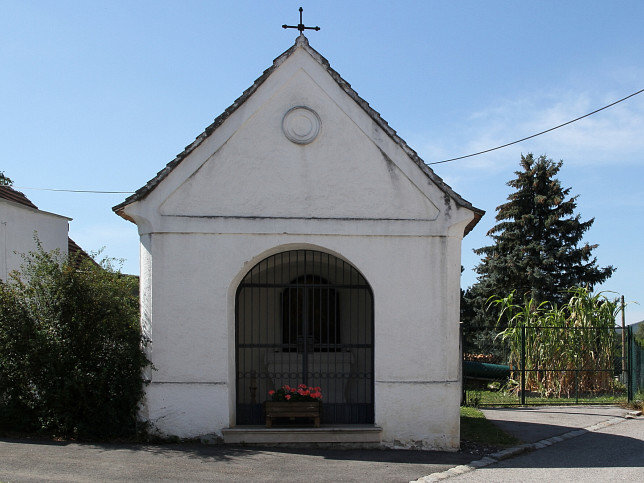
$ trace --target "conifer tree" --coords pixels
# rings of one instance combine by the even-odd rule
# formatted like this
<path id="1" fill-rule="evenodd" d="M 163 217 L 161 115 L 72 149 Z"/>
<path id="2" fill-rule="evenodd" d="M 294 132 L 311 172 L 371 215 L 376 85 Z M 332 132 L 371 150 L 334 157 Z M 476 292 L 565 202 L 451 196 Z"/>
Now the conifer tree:
<path id="1" fill-rule="evenodd" d="M 562 161 L 555 162 L 541 155 L 536 161 L 531 153 L 521 157 L 521 170 L 515 172 L 516 178 L 506 183 L 516 190 L 510 194 L 506 203 L 497 207 L 496 224 L 487 234 L 493 239 L 494 244 L 474 250 L 482 259 L 476 270 L 479 279 L 466 293 L 463 314 L 469 332 L 494 328 L 495 316 L 485 312 L 486 301 L 491 296 L 506 296 L 514 290 L 518 297 L 529 296 L 540 302 L 547 301 L 560 305 L 569 299 L 568 289 L 574 286 L 593 286 L 608 279 L 615 270 L 612 266 L 598 267 L 592 250 L 598 246 L 582 242 L 583 235 L 592 226 L 594 219 L 582 221 L 579 214 L 575 214 L 577 196 L 569 196 L 571 188 L 563 188 L 556 176 L 562 165 Z M 478 337 L 484 339 L 489 337 L 479 332 Z"/>

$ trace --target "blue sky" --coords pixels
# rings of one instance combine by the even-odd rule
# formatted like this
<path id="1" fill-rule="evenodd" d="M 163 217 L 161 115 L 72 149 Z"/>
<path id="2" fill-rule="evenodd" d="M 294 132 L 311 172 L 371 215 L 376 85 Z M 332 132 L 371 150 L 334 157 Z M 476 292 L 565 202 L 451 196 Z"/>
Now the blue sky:
<path id="1" fill-rule="evenodd" d="M 196 137 L 293 42 L 297 32 L 279 28 L 283 23 L 297 24 L 299 5 L 303 5 L 306 25 L 320 25 L 322 31 L 307 33 L 311 43 L 428 163 L 489 148 L 559 124 L 644 88 L 644 1 L 552 1 L 530 2 L 472 1 L 326 2 L 302 1 L 112 1 L 108 2 L 0 0 L 0 168 L 20 187 L 132 191 L 141 186 Z M 601 287 L 643 304 L 627 307 L 627 322 L 644 320 L 644 258 L 641 254 L 644 226 L 644 102 L 643 93 L 608 110 L 544 136 L 485 155 L 433 167 L 457 192 L 488 213 L 463 243 L 463 287 L 474 283 L 477 258 L 471 250 L 489 243 L 485 233 L 494 225 L 494 210 L 510 193 L 505 183 L 514 176 L 522 152 L 565 160 L 559 179 L 579 196 L 578 213 L 596 221 L 584 239 L 600 245 L 595 252 L 601 265 L 614 264 L 618 271 Z M 105 247 L 104 254 L 124 259 L 123 271 L 138 274 L 138 238 L 135 226 L 114 215 L 110 209 L 126 196 L 24 191 L 40 208 L 72 217 L 69 234 L 88 251 Z"/>

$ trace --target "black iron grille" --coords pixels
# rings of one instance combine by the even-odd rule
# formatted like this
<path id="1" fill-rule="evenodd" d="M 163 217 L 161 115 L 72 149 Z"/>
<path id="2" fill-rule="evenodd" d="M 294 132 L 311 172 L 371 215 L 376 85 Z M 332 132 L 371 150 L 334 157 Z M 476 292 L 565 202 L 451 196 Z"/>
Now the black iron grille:
<path id="1" fill-rule="evenodd" d="M 373 298 L 371 289 L 364 277 L 350 264 L 330 254 L 311 250 L 293 250 L 279 253 L 266 258 L 253 267 L 239 285 L 236 296 L 236 364 L 237 424 L 263 424 L 265 420 L 261 404 L 268 398 L 268 391 L 286 384 L 293 386 L 300 384 L 320 387 L 323 393 L 322 422 L 326 424 L 368 424 L 374 422 L 373 389 Z"/>

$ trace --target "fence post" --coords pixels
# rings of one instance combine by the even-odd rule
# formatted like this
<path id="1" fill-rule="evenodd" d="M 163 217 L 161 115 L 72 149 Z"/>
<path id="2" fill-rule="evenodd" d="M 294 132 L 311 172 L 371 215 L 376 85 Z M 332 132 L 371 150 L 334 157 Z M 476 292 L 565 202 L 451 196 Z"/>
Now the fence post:
<path id="1" fill-rule="evenodd" d="M 524 324 L 521 331 L 521 405 L 525 405 L 525 399 L 526 382 L 525 378 L 526 374 L 526 353 L 526 328 Z"/>
<path id="2" fill-rule="evenodd" d="M 629 403 L 632 403 L 634 398 L 634 387 L 635 383 L 634 378 L 634 370 L 633 363 L 634 351 L 633 330 L 633 326 L 630 326 L 626 328 L 627 330 L 627 345 L 628 349 L 627 366 L 626 371 L 627 375 L 626 379 L 627 389 L 627 398 Z"/>
<path id="3" fill-rule="evenodd" d="M 463 328 L 463 323 L 461 320 L 459 323 L 459 349 L 460 355 L 459 364 L 460 366 L 459 371 L 461 378 L 461 406 L 466 405 L 467 403 L 467 398 L 465 382 L 464 365 L 463 363 L 464 359 L 464 351 Z"/>
<path id="4" fill-rule="evenodd" d="M 628 377 L 626 374 L 627 370 L 626 351 L 626 341 L 625 318 L 625 305 L 624 294 L 621 297 L 621 316 L 622 338 L 622 380 L 626 379 L 628 382 Z"/>

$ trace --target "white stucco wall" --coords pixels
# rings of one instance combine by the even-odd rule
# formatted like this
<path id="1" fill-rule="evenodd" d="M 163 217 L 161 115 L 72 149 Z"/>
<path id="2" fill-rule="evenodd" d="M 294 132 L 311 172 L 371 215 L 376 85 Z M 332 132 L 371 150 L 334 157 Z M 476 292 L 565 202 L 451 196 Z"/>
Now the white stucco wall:
<path id="1" fill-rule="evenodd" d="M 473 218 L 473 211 L 460 207 L 427 177 L 406 153 L 338 85 L 305 49 L 297 49 L 234 113 L 180 163 L 149 195 L 124 207 L 125 215 L 137 223 L 141 237 L 141 305 L 143 330 L 152 340 L 148 353 L 154 365 L 142 413 L 161 433 L 189 437 L 211 434 L 220 435 L 223 428 L 235 425 L 235 294 L 239 282 L 256 263 L 280 251 L 304 248 L 323 251 L 345 260 L 362 273 L 372 288 L 374 300 L 375 423 L 383 428 L 383 443 L 395 447 L 457 450 L 459 443 L 460 383 L 458 333 L 459 314 L 460 246 L 465 227 Z M 281 131 L 282 118 L 292 107 L 303 105 L 316 111 L 322 123 L 318 138 L 304 146 L 289 141 Z"/>
<path id="2" fill-rule="evenodd" d="M 319 249 L 342 257 L 359 269 L 371 284 L 374 296 L 375 350 L 375 398 L 376 424 L 384 428 L 384 441 L 397 447 L 458 448 L 458 409 L 460 398 L 460 375 L 458 369 L 458 314 L 444 305 L 455 288 L 444 275 L 444 265 L 451 262 L 447 249 L 460 241 L 444 237 L 255 235 L 214 234 L 210 235 L 160 234 L 152 236 L 153 277 L 151 358 L 156 368 L 148 392 L 148 417 L 162 432 L 185 437 L 211 433 L 219 434 L 222 428 L 234 426 L 235 388 L 234 315 L 236 286 L 253 265 L 276 251 L 300 248 Z"/>
<path id="3" fill-rule="evenodd" d="M 6 280 L 9 273 L 14 270 L 18 270 L 23 262 L 21 254 L 25 254 L 36 249 L 36 243 L 34 239 L 35 233 L 45 251 L 58 250 L 65 256 L 68 250 L 68 230 L 70 218 L 39 210 L 6 200 L 0 199 L 0 279 Z"/>

